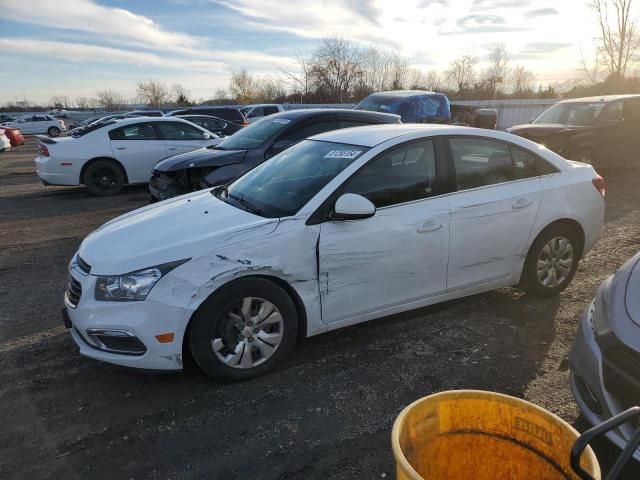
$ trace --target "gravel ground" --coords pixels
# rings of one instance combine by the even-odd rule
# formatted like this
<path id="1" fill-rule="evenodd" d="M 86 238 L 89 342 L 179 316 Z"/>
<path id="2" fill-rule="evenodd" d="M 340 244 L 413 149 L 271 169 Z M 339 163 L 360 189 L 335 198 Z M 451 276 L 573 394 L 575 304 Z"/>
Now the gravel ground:
<path id="1" fill-rule="evenodd" d="M 31 138 L 26 146 L 0 154 L 0 377 L 0 478 L 135 478 L 305 479 L 314 478 L 358 479 L 394 477 L 389 432 L 399 410 L 421 396 L 447 389 L 474 388 L 498 391 L 524 398 L 556 413 L 582 431 L 585 427 L 569 390 L 567 354 L 582 310 L 593 296 L 599 283 L 640 249 L 640 169 L 601 171 L 608 183 L 606 224 L 598 246 L 583 260 L 573 283 L 559 298 L 544 301 L 528 298 L 515 289 L 504 289 L 343 329 L 304 341 L 281 371 L 241 384 L 219 384 L 195 372 L 167 375 L 143 374 L 81 358 L 61 325 L 60 311 L 68 261 L 85 235 L 111 218 L 145 204 L 148 198 L 145 187 L 131 187 L 118 197 L 90 198 L 83 188 L 45 187 L 38 182 L 33 165 L 35 146 Z M 604 440 L 595 446 L 605 471 L 618 451 Z M 635 464 L 625 469 L 624 478 L 640 478 L 640 468 Z"/>

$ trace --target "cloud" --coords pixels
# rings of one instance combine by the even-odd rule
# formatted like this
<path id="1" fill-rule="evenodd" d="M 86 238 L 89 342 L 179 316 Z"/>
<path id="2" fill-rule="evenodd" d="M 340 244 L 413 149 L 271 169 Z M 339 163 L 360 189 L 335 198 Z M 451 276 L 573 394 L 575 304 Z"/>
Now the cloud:
<path id="1" fill-rule="evenodd" d="M 526 30 L 526 28 L 508 24 L 506 18 L 498 15 L 489 15 L 471 14 L 460 18 L 456 22 L 457 29 L 453 30 L 437 32 L 441 35 L 452 35 L 475 34 L 487 33 L 506 32 L 513 32 Z"/>
<path id="2" fill-rule="evenodd" d="M 541 54 L 554 52 L 571 46 L 573 45 L 571 43 L 551 42 L 535 42 L 527 44 L 521 52 L 527 54 Z"/>
<path id="3" fill-rule="evenodd" d="M 528 11 L 523 14 L 525 18 L 532 19 L 530 18 L 535 18 L 544 16 L 548 16 L 559 15 L 559 11 L 554 8 L 544 8 Z"/>
<path id="4" fill-rule="evenodd" d="M 525 6 L 531 3 L 529 0 L 474 0 L 472 4 L 472 10 L 489 10 L 507 8 L 516 8 Z"/>
<path id="5" fill-rule="evenodd" d="M 136 14 L 124 9 L 99 5 L 91 0 L 67 0 L 55 2 L 44 0 L 2 2 L 2 19 L 62 29 L 81 31 L 103 36 L 105 40 L 118 39 L 133 41 L 139 45 L 177 51 L 195 48 L 201 44 L 202 39 L 182 33 L 168 31 L 164 29 L 148 17 Z"/>
<path id="6" fill-rule="evenodd" d="M 430 6 L 435 4 L 439 4 L 443 6 L 449 6 L 449 1 L 447 0 L 422 0 L 417 4 L 417 8 L 422 9 L 422 8 L 426 8 Z"/>
<path id="7" fill-rule="evenodd" d="M 381 13 L 380 9 L 375 6 L 371 1 L 367 0 L 345 0 L 346 6 L 350 9 L 358 14 L 362 17 L 374 24 L 379 24 L 379 18 Z"/>

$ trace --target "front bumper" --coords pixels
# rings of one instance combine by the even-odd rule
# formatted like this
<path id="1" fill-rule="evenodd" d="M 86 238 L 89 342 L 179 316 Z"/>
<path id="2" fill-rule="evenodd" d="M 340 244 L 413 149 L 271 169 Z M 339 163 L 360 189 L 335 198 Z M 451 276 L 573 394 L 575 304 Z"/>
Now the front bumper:
<path id="1" fill-rule="evenodd" d="M 71 325 L 70 332 L 82 355 L 94 359 L 123 366 L 147 370 L 174 371 L 182 369 L 182 341 L 190 313 L 184 309 L 147 299 L 143 301 L 119 302 L 95 301 L 94 296 L 96 276 L 81 273 L 72 267 L 70 275 L 82 288 L 77 301 L 70 302 L 66 299 L 67 312 Z M 127 332 L 128 338 L 122 338 L 118 344 L 104 336 L 106 331 L 107 337 L 115 332 Z M 155 336 L 173 332 L 173 342 L 161 343 Z M 137 341 L 142 347 L 134 349 Z"/>
<path id="2" fill-rule="evenodd" d="M 602 353 L 591 328 L 592 317 L 594 310 L 592 302 L 586 310 L 579 325 L 569 356 L 571 369 L 570 376 L 570 386 L 574 397 L 580 409 L 586 418 L 592 425 L 596 425 L 626 410 L 625 406 L 605 388 L 603 373 L 603 358 Z M 625 424 L 618 428 L 607 433 L 607 437 L 619 448 L 624 448 L 634 432 L 632 425 Z M 640 462 L 640 448 L 634 454 L 634 459 Z"/>
<path id="3" fill-rule="evenodd" d="M 149 191 L 153 200 L 157 201 L 164 200 L 191 192 L 178 179 L 175 175 L 171 175 L 162 172 L 154 171 L 149 183 Z"/>

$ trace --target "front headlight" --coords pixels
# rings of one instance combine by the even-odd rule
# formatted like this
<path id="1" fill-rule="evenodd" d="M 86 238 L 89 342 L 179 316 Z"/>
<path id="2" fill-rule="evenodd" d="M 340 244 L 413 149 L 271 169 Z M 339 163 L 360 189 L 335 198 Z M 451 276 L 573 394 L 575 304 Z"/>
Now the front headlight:
<path id="1" fill-rule="evenodd" d="M 98 276 L 95 288 L 95 299 L 99 301 L 141 301 L 145 300 L 150 291 L 161 278 L 173 269 L 186 262 L 191 259 L 185 259 L 135 271 L 124 275 L 104 276 Z"/>
<path id="2" fill-rule="evenodd" d="M 611 286 L 613 277 L 609 277 L 602 284 L 595 298 L 593 311 L 591 316 L 593 324 L 593 330 L 596 335 L 600 335 L 610 330 L 609 321 L 609 313 L 610 309 L 609 307 L 611 291 Z"/>

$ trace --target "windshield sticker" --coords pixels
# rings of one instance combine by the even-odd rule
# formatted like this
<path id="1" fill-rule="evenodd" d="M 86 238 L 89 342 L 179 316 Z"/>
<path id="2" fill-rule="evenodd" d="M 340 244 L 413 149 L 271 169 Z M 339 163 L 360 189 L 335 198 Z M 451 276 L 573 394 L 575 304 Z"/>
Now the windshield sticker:
<path id="1" fill-rule="evenodd" d="M 290 123 L 290 120 L 288 119 L 275 119 L 271 121 L 273 122 L 272 123 L 286 124 Z"/>
<path id="2" fill-rule="evenodd" d="M 379 110 L 390 110 L 391 108 L 391 107 L 387 105 L 381 104 L 379 108 L 381 109 Z"/>
<path id="3" fill-rule="evenodd" d="M 324 158 L 332 158 L 349 159 L 353 159 L 357 157 L 363 151 L 353 150 L 333 150 L 325 154 Z"/>

